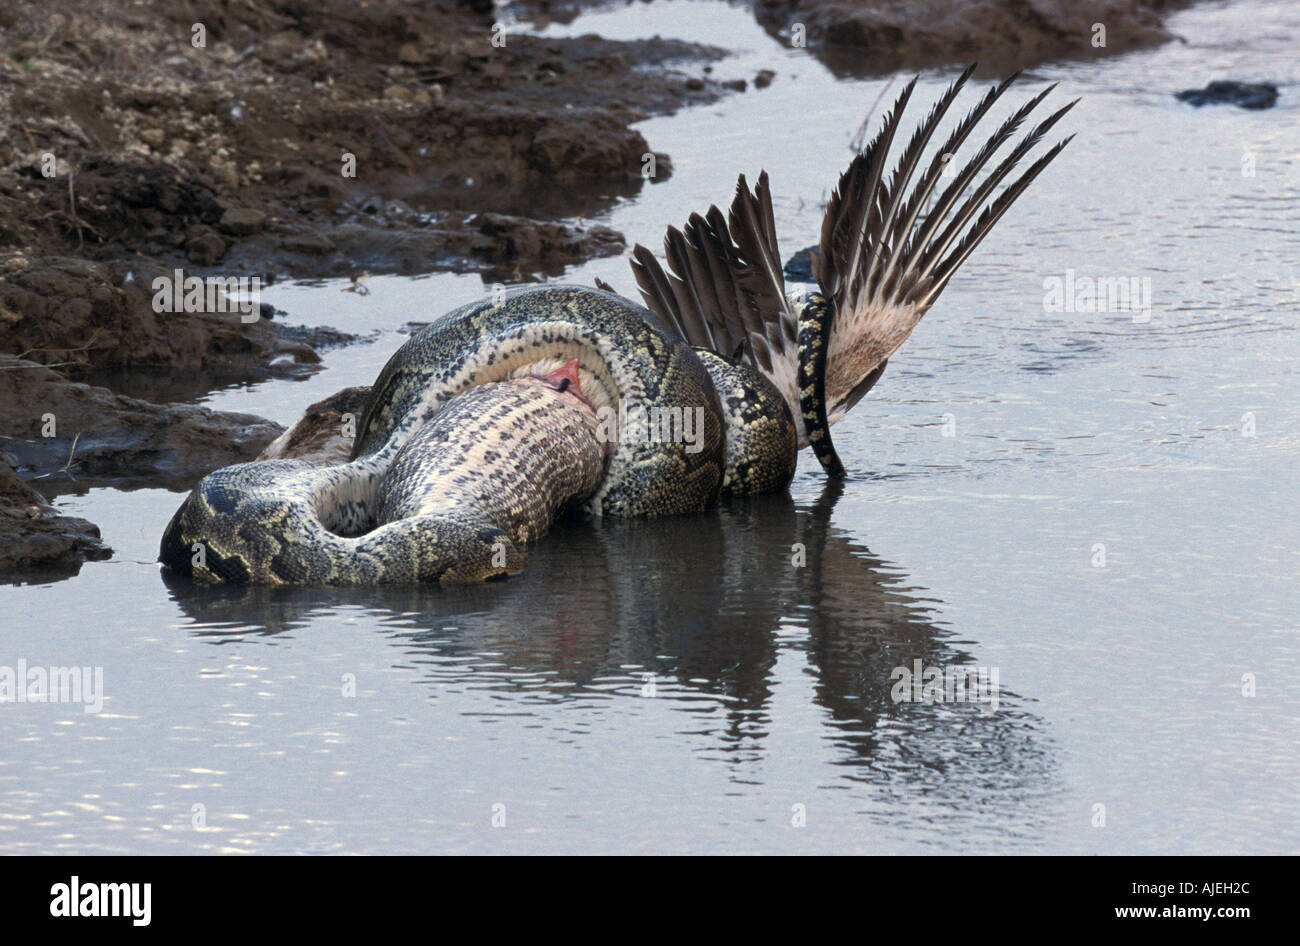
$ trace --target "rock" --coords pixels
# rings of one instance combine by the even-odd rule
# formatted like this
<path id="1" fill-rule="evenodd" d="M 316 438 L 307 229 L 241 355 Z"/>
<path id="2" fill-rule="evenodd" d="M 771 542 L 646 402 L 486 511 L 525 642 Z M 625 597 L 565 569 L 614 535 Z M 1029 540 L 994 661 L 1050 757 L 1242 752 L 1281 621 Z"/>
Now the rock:
<path id="1" fill-rule="evenodd" d="M 671 158 L 667 153 L 661 152 L 654 152 L 655 159 L 654 172 L 650 177 L 651 183 L 660 183 L 670 178 L 673 170 L 673 163 Z"/>
<path id="2" fill-rule="evenodd" d="M 336 247 L 329 239 L 317 233 L 309 231 L 305 231 L 289 235 L 283 239 L 282 245 L 285 250 L 292 252 L 316 256 L 322 256 L 334 252 Z"/>
<path id="3" fill-rule="evenodd" d="M 756 18 L 770 34 L 789 46 L 792 24 L 803 24 L 808 49 L 839 74 L 876 74 L 928 65 L 968 63 L 975 60 L 999 63 L 999 72 L 1061 57 L 1091 58 L 1167 41 L 1173 36 L 1160 22 L 1170 9 L 1185 5 L 1185 0 L 1104 0 L 1088 3 L 1071 0 L 912 0 L 905 2 L 864 2 L 860 0 L 751 0 Z M 1090 45 L 1094 22 L 1106 26 L 1107 42 L 1103 48 Z"/>
<path id="4" fill-rule="evenodd" d="M 1276 86 L 1268 83 L 1251 84 L 1233 81 L 1212 81 L 1204 89 L 1185 90 L 1174 94 L 1176 98 L 1197 107 L 1209 104 L 1221 104 L 1234 105 L 1245 109 L 1258 110 L 1270 108 L 1275 104 L 1279 94 Z"/>
<path id="5" fill-rule="evenodd" d="M 264 211 L 253 208 L 229 208 L 224 212 L 218 225 L 222 231 L 238 236 L 244 236 L 261 232 L 266 226 L 267 216 Z"/>
<path id="6" fill-rule="evenodd" d="M 204 231 L 188 238 L 185 244 L 186 255 L 189 260 L 199 266 L 211 266 L 219 262 L 226 252 L 226 243 L 217 233 L 205 227 Z"/>
<path id="7" fill-rule="evenodd" d="M 784 263 L 784 274 L 787 279 L 796 282 L 811 283 L 815 281 L 812 271 L 812 255 L 817 249 L 816 245 L 802 249 L 797 252 Z"/>
<path id="8" fill-rule="evenodd" d="M 526 218 L 494 213 L 482 213 L 473 218 L 481 238 L 474 243 L 475 252 L 487 258 L 519 259 L 552 263 L 612 255 L 623 250 L 625 242 L 620 233 L 602 225 L 590 225 L 584 229 L 575 229 L 564 224 L 540 222 Z"/>
<path id="9" fill-rule="evenodd" d="M 0 461 L 0 581 L 37 581 L 74 575 L 83 561 L 107 558 L 113 553 L 102 541 L 97 527 L 83 519 L 61 515 L 19 477 L 7 463 Z"/>
<path id="10" fill-rule="evenodd" d="M 746 80 L 742 79 L 736 79 L 734 80 L 729 80 L 722 83 L 723 87 L 739 92 L 745 92 L 748 87 Z"/>
<path id="11" fill-rule="evenodd" d="M 529 170 L 565 182 L 580 181 L 585 184 L 594 179 L 612 180 L 618 178 L 631 179 L 640 177 L 642 156 L 650 150 L 644 137 L 638 132 L 619 127 L 604 116 L 581 116 L 569 122 L 544 125 L 534 136 L 527 153 Z"/>
<path id="12" fill-rule="evenodd" d="M 254 415 L 213 411 L 205 407 L 181 403 L 162 405 L 113 393 L 108 389 L 70 381 L 52 369 L 13 356 L 0 355 L 0 451 L 10 465 L 43 473 L 67 469 L 73 476 L 139 484 L 188 486 L 213 469 L 252 459 L 284 430 L 279 425 Z"/>
<path id="13" fill-rule="evenodd" d="M 758 72 L 753 81 L 756 88 L 762 89 L 770 86 L 775 76 L 775 71 L 768 69 L 763 69 Z"/>

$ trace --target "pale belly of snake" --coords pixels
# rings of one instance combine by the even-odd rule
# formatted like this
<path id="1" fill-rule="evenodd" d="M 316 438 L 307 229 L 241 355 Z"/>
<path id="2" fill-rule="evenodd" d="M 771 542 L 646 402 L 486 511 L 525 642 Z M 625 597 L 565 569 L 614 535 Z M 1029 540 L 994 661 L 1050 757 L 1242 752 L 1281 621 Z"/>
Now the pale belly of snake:
<path id="1" fill-rule="evenodd" d="M 237 490 L 209 489 L 178 511 L 167 536 L 204 535 L 207 541 L 169 550 L 171 563 L 187 561 L 192 577 L 200 581 L 257 582 L 284 584 L 364 584 L 398 582 L 472 582 L 516 573 L 524 567 L 521 546 L 544 535 L 561 512 L 591 496 L 605 475 L 608 453 L 594 409 L 576 390 L 560 390 L 537 377 L 479 385 L 457 396 L 409 438 L 382 472 L 344 479 L 334 467 L 293 460 L 258 461 L 221 472 L 239 485 Z"/>
<path id="2" fill-rule="evenodd" d="M 401 448 L 378 490 L 377 518 L 380 524 L 421 517 L 455 518 L 468 523 L 486 524 L 504 532 L 513 545 L 535 541 L 548 531 L 556 515 L 569 504 L 581 502 L 597 488 L 604 474 L 607 449 L 600 437 L 599 421 L 589 403 L 571 390 L 561 392 L 538 378 L 485 384 L 456 397 Z"/>

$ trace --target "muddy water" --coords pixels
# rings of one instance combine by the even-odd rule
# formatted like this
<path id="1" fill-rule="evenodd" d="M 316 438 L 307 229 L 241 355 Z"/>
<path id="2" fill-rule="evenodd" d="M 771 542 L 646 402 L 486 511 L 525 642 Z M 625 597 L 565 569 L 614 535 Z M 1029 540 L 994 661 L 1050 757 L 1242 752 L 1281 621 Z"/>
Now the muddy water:
<path id="1" fill-rule="evenodd" d="M 1300 10 L 1285 2 L 1204 4 L 1171 20 L 1188 42 L 1104 61 L 1037 68 L 1024 89 L 1059 80 L 1058 98 L 1084 98 L 1063 126 L 1079 137 L 981 248 L 835 438 L 852 478 L 832 491 L 806 455 L 791 494 L 684 521 L 563 527 L 537 548 L 519 580 L 467 591 L 203 592 L 164 584 L 152 559 L 178 494 L 101 489 L 62 495 L 60 506 L 100 523 L 117 556 L 54 585 L 0 589 L 5 664 L 102 667 L 104 705 L 0 705 L 0 849 L 9 852 L 753 851 L 1296 852 L 1300 847 L 1297 467 L 1300 463 L 1296 260 L 1300 258 Z M 737 51 L 717 69 L 726 78 L 775 69 L 773 86 L 643 125 L 648 141 L 674 156 L 674 176 L 616 204 L 603 220 L 648 244 L 692 210 L 729 199 L 736 172 L 769 169 L 786 253 L 814 240 L 823 199 L 867 110 L 891 79 L 837 80 L 811 57 L 783 49 L 741 12 L 719 4 L 659 3 L 580 18 L 563 31 L 685 36 Z M 289 421 L 315 397 L 373 378 L 411 320 L 425 320 L 484 292 L 476 276 L 444 276 L 369 279 L 363 296 L 342 283 L 276 286 L 266 298 L 304 320 L 378 334 L 371 343 L 331 352 L 316 378 L 221 391 L 208 404 Z M 997 675 L 997 704 L 895 701 L 893 672 L 976 666 Z M 1150 279 L 1149 311 L 1046 311 L 1047 280 Z M 1189 109 L 1171 94 L 1216 78 L 1278 81 L 1284 92 L 1274 110 Z M 575 267 L 568 281 L 633 286 L 621 259 Z M 950 75 L 928 74 L 917 97 L 930 100 Z"/>

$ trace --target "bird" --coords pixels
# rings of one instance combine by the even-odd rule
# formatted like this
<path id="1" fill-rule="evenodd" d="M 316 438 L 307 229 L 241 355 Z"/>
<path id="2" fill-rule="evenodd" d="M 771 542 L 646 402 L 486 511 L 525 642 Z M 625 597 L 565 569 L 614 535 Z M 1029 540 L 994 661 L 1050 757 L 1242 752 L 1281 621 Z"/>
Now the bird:
<path id="1" fill-rule="evenodd" d="M 771 381 L 792 411 L 800 448 L 810 446 L 828 477 L 843 478 L 847 472 L 833 445 L 830 430 L 878 383 L 890 358 L 942 294 L 955 273 L 1029 185 L 1071 141 L 1073 134 L 1044 150 L 1023 172 L 998 192 L 1024 159 L 1080 100 L 1074 99 L 1036 124 L 976 183 L 980 175 L 1057 85 L 1053 83 L 1015 109 L 958 170 L 955 154 L 1021 74 L 1019 70 L 990 88 L 924 163 L 924 152 L 978 64 L 971 64 L 948 87 L 917 126 L 887 175 L 888 160 L 918 80 L 908 81 L 872 141 L 848 164 L 827 204 L 817 245 L 811 254 L 815 290 L 786 291 L 767 172 L 761 172 L 752 191 L 742 173 L 727 215 L 715 206 L 692 215 L 682 229 L 670 227 L 663 242 L 668 274 L 651 251 L 637 243 L 631 256 L 635 279 L 647 307 L 693 345 L 749 365 Z"/>

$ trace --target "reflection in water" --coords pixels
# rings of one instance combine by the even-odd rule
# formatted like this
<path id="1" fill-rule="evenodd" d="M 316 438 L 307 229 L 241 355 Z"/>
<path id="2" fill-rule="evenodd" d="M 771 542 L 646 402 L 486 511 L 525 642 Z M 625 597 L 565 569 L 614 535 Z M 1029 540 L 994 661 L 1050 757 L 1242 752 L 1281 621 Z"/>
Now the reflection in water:
<path id="1" fill-rule="evenodd" d="M 690 711 L 692 702 L 723 711 L 697 722 L 717 742 L 713 752 L 738 770 L 762 757 L 771 722 L 775 664 L 784 650 L 805 654 L 816 700 L 846 775 L 968 817 L 973 800 L 1001 802 L 1031 811 L 1030 797 L 1045 794 L 1054 767 L 1036 719 L 1012 693 L 1001 692 L 996 712 L 972 703 L 896 703 L 891 699 L 892 671 L 921 663 L 947 669 L 972 663 L 970 655 L 947 642 L 950 633 L 931 622 L 932 610 L 896 567 L 881 560 L 829 523 L 842 487 L 831 483 L 812 506 L 799 506 L 788 496 L 762 497 L 732 504 L 714 514 L 646 521 L 562 524 L 532 551 L 524 573 L 505 582 L 449 589 L 414 586 L 360 589 L 207 588 L 172 582 L 171 594 L 195 621 L 194 632 L 218 643 L 305 628 L 317 613 L 362 608 L 393 633 L 403 664 L 423 666 L 432 681 L 489 689 L 524 707 L 583 701 L 593 697 L 638 698 L 650 690 Z"/>

